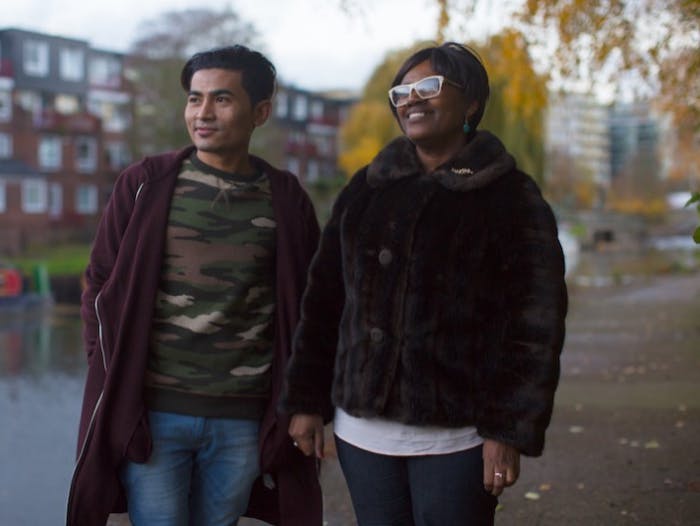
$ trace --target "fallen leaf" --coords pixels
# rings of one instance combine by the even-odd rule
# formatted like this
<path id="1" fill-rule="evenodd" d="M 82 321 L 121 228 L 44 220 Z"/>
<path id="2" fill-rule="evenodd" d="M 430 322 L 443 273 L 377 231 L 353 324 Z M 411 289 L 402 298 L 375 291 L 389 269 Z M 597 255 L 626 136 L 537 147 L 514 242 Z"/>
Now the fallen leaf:
<path id="1" fill-rule="evenodd" d="M 687 486 L 689 491 L 700 493 L 700 480 L 696 480 L 694 481 L 690 481 Z"/>
<path id="2" fill-rule="evenodd" d="M 644 444 L 644 448 L 647 449 L 657 449 L 661 446 L 660 445 L 657 440 L 650 440 Z"/>
<path id="3" fill-rule="evenodd" d="M 634 440 L 630 442 L 630 446 L 635 448 L 640 446 L 640 445 L 639 441 L 635 440 Z"/>
<path id="4" fill-rule="evenodd" d="M 628 439 L 623 437 L 618 440 L 618 443 L 621 445 L 627 445 L 629 441 L 628 440 Z"/>
<path id="5" fill-rule="evenodd" d="M 683 428 L 685 426 L 685 422 L 682 420 L 680 420 L 675 423 L 675 427 L 679 429 Z"/>
<path id="6" fill-rule="evenodd" d="M 551 484 L 547 483 L 543 483 L 539 486 L 539 490 L 542 491 L 549 491 L 551 488 Z"/>
<path id="7" fill-rule="evenodd" d="M 583 490 L 585 488 L 585 484 L 583 483 L 578 483 L 576 486 L 578 490 Z"/>
<path id="8" fill-rule="evenodd" d="M 569 431 L 570 433 L 574 434 L 578 434 L 583 432 L 584 430 L 583 426 L 573 425 L 575 426 L 570 426 Z"/>
<path id="9" fill-rule="evenodd" d="M 685 404 L 681 404 L 678 406 L 678 410 L 681 412 L 685 412 L 687 410 L 687 406 Z"/>
<path id="10" fill-rule="evenodd" d="M 534 492 L 528 492 L 524 495 L 526 499 L 531 500 L 538 500 L 540 499 L 540 495 L 538 493 Z"/>

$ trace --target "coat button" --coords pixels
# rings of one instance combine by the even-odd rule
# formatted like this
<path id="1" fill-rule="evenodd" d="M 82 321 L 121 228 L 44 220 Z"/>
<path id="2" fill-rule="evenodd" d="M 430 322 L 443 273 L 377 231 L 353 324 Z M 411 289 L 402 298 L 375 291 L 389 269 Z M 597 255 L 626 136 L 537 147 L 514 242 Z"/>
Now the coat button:
<path id="1" fill-rule="evenodd" d="M 384 332 L 380 329 L 375 327 L 370 330 L 370 338 L 373 343 L 381 343 L 384 339 Z"/>
<path id="2" fill-rule="evenodd" d="M 390 264 L 393 258 L 391 251 L 385 248 L 380 251 L 378 257 L 379 261 L 381 265 L 386 266 Z"/>

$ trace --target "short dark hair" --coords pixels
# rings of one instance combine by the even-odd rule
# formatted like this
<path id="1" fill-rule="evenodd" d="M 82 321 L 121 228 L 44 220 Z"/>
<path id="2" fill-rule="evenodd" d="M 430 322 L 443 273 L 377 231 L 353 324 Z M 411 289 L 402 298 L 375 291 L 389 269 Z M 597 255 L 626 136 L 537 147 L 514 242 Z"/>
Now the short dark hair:
<path id="1" fill-rule="evenodd" d="M 186 63 L 182 70 L 180 80 L 182 86 L 185 91 L 189 92 L 192 78 L 195 72 L 204 69 L 223 69 L 242 72 L 242 86 L 248 95 L 253 106 L 261 101 L 272 98 L 275 88 L 276 70 L 274 66 L 262 53 L 250 49 L 243 45 L 228 46 L 216 48 L 194 54 Z"/>
<path id="2" fill-rule="evenodd" d="M 400 84 L 408 71 L 428 59 L 435 72 L 464 87 L 463 92 L 470 101 L 478 102 L 478 108 L 469 119 L 469 123 L 472 129 L 476 129 L 483 115 L 490 92 L 488 74 L 478 54 L 470 47 L 454 42 L 447 42 L 440 45 L 423 48 L 411 55 L 403 64 L 392 81 L 392 87 Z M 391 109 L 395 117 L 397 116 L 396 108 L 390 104 Z"/>

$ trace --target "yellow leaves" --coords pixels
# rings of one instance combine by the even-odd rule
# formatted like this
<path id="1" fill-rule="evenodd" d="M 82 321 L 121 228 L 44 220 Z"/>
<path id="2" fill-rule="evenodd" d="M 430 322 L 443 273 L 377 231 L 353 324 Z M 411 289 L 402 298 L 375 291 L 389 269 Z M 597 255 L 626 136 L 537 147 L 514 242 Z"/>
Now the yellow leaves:
<path id="1" fill-rule="evenodd" d="M 479 49 L 489 75 L 491 87 L 491 95 L 481 127 L 489 130 L 499 136 L 509 150 L 515 157 L 519 167 L 537 178 L 542 174 L 543 168 L 543 112 L 547 103 L 546 77 L 536 74 L 523 34 L 511 29 L 491 38 L 486 44 Z"/>
<path id="2" fill-rule="evenodd" d="M 339 159 L 339 163 L 342 170 L 350 177 L 359 169 L 368 164 L 379 151 L 383 145 L 376 138 L 367 136 L 362 138 L 351 148 L 340 154 Z"/>
<path id="3" fill-rule="evenodd" d="M 400 132 L 396 124 L 387 102 L 380 102 L 373 100 L 364 100 L 356 105 L 351 111 L 348 119 L 341 130 L 341 152 L 339 160 L 340 167 L 349 177 L 360 168 L 369 163 L 380 149 Z"/>
<path id="4" fill-rule="evenodd" d="M 439 12 L 437 24 L 437 34 L 436 38 L 438 43 L 441 43 L 445 41 L 445 32 L 449 24 L 450 20 L 448 5 L 448 0 L 437 0 L 439 7 Z"/>

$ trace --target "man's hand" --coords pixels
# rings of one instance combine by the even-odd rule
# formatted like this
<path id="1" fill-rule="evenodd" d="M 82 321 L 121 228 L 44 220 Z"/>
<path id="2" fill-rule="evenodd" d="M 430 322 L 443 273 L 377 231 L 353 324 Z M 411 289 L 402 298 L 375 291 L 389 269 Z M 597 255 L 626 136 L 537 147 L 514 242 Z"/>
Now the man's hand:
<path id="1" fill-rule="evenodd" d="M 324 442 L 323 418 L 319 415 L 299 414 L 294 414 L 291 419 L 288 431 L 294 442 L 294 445 L 303 453 L 308 456 L 314 453 L 318 459 L 323 458 Z"/>
<path id="2" fill-rule="evenodd" d="M 520 473 L 520 454 L 514 447 L 489 439 L 485 439 L 483 446 L 483 461 L 484 467 L 483 476 L 484 486 L 487 491 L 496 497 L 501 494 L 504 488 L 513 485 L 517 480 Z"/>

